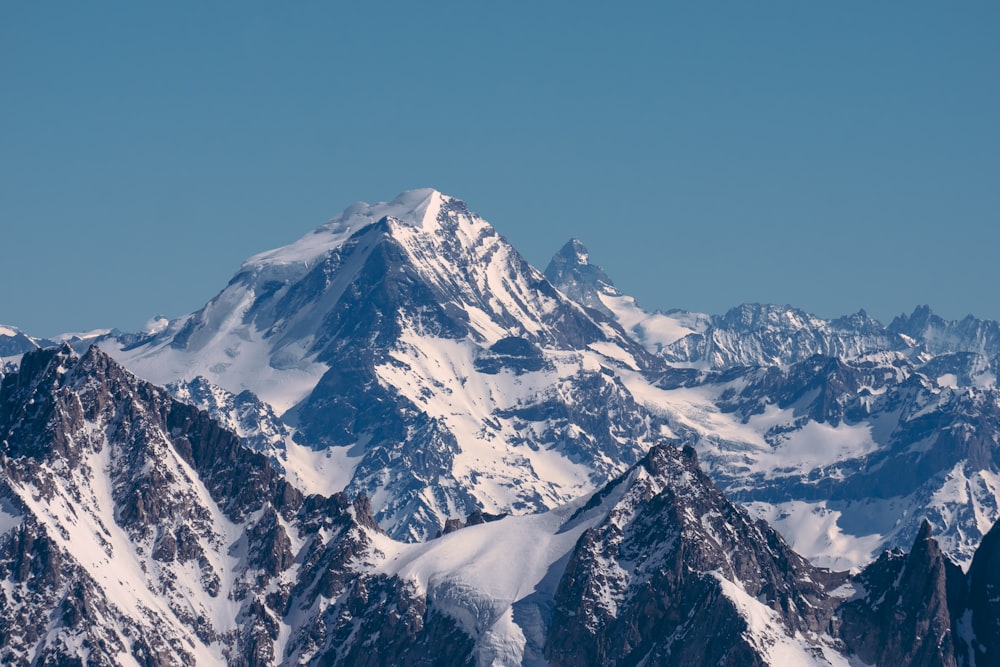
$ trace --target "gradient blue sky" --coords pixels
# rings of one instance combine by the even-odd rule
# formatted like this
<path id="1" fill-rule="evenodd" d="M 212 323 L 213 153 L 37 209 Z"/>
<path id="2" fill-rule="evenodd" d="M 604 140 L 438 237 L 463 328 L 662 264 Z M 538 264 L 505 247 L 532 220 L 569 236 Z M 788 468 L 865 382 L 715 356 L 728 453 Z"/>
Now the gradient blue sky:
<path id="1" fill-rule="evenodd" d="M 970 313 L 1000 319 L 996 266 L 1000 233 L 1000 2 L 797 2 L 499 3 L 262 3 L 240 2 L 2 3 L 0 17 L 0 320 L 38 335 L 111 326 L 134 331 L 155 313 L 175 316 L 194 310 L 222 288 L 246 256 L 292 241 L 357 200 L 386 200 L 405 189 L 430 186 L 467 200 L 540 269 L 570 236 L 580 237 L 621 288 L 648 307 L 721 312 L 743 301 L 789 303 L 828 317 L 864 309 L 886 320 L 923 302 L 950 319 Z"/>

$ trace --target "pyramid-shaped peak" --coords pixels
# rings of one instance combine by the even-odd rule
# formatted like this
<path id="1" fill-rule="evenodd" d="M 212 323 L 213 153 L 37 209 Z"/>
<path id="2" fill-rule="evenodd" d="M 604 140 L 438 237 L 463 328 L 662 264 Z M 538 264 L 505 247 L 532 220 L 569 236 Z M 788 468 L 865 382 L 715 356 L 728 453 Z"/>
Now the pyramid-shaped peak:
<path id="1" fill-rule="evenodd" d="M 592 273 L 606 283 L 611 284 L 610 278 L 608 278 L 601 267 L 591 264 L 589 251 L 582 241 L 576 238 L 570 238 L 553 257 L 546 271 L 547 276 L 551 272 L 563 273 L 582 270 L 588 273 Z"/>
<path id="2" fill-rule="evenodd" d="M 601 301 L 599 294 L 620 296 L 621 292 L 615 287 L 611 279 L 600 266 L 590 263 L 590 254 L 580 239 L 571 238 L 553 257 L 544 273 L 545 277 L 555 286 L 576 302 L 607 314 L 611 314 Z"/>
<path id="3" fill-rule="evenodd" d="M 582 266 L 589 265 L 589 252 L 583 242 L 579 239 L 575 238 L 571 238 L 560 250 L 553 259 L 554 262 L 558 258 L 564 260 L 567 264 L 574 263 Z"/>

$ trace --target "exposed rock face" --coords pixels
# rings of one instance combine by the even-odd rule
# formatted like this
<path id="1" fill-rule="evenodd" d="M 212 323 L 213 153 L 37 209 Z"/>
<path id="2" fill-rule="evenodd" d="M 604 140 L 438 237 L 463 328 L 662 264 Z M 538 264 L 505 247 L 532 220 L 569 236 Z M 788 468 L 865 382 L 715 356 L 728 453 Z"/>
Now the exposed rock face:
<path id="1" fill-rule="evenodd" d="M 579 239 L 571 239 L 553 257 L 544 273 L 547 279 L 573 300 L 608 317 L 614 317 L 614 313 L 601 301 L 601 295 L 619 296 L 623 295 L 614 285 L 611 279 L 600 266 L 590 263 L 588 250 Z"/>
<path id="2" fill-rule="evenodd" d="M 76 654 L 75 637 L 105 632 L 110 656 L 117 652 L 170 662 L 193 662 L 210 644 L 231 655 L 247 654 L 246 638 L 217 620 L 211 609 L 228 598 L 249 628 L 265 619 L 250 588 L 258 567 L 273 577 L 278 571 L 259 567 L 271 557 L 266 548 L 287 547 L 287 538 L 276 524 L 275 512 L 291 518 L 303 500 L 260 455 L 249 455 L 236 436 L 223 430 L 205 414 L 175 401 L 163 390 L 136 379 L 95 347 L 81 358 L 68 347 L 26 354 L 18 373 L 6 377 L 0 390 L 0 432 L 3 444 L 2 471 L 7 481 L 3 502 L 16 509 L 21 526 L 8 534 L 6 549 L 42 548 L 53 556 L 23 584 L 52 590 L 45 580 L 76 570 L 62 599 L 35 600 L 33 613 L 54 612 L 57 602 L 67 613 L 65 627 L 40 637 L 33 649 L 56 656 Z M 231 526 L 240 525 L 251 532 L 268 532 L 268 522 L 273 537 L 239 563 L 229 557 Z M 16 616 L 3 619 L 7 633 L 15 627 Z M 15 582 L 24 575 L 23 567 L 9 575 Z M 8 600 L 7 609 L 22 607 L 14 600 Z M 194 637 L 197 642 L 185 649 L 185 641 Z"/>
<path id="3" fill-rule="evenodd" d="M 925 522 L 910 553 L 887 552 L 861 573 L 857 580 L 863 592 L 859 598 L 845 603 L 841 611 L 841 636 L 854 653 L 868 664 L 953 667 L 958 664 L 959 646 L 955 625 L 964 606 L 965 579 L 961 570 L 944 556 L 931 534 L 930 524 Z"/>
<path id="4" fill-rule="evenodd" d="M 813 568 L 785 545 L 775 532 L 728 503 L 701 475 L 691 456 L 656 448 L 626 482 L 627 487 L 604 523 L 583 533 L 560 581 L 545 651 L 552 665 L 690 665 L 867 664 L 891 667 L 943 667 L 995 664 L 1000 624 L 995 544 L 1000 528 L 993 528 L 976 555 L 968 575 L 943 554 L 925 521 L 910 552 L 890 551 L 855 576 Z"/>
<path id="5" fill-rule="evenodd" d="M 987 534 L 975 555 L 968 573 L 968 591 L 967 606 L 968 616 L 961 619 L 971 625 L 971 634 L 968 627 L 962 628 L 973 637 L 967 648 L 974 658 L 974 665 L 985 665 L 1000 664 L 1000 521 Z"/>
<path id="6" fill-rule="evenodd" d="M 799 651 L 835 652 L 832 640 L 822 638 L 835 609 L 825 587 L 838 585 L 844 577 L 816 570 L 784 544 L 775 532 L 728 501 L 698 468 L 694 451 L 655 447 L 627 480 L 628 487 L 604 523 L 584 533 L 570 559 L 556 594 L 556 605 L 545 653 L 553 665 L 681 665 L 698 664 L 771 665 L 766 642 L 793 636 L 803 638 Z M 759 613 L 772 614 L 777 626 L 764 630 L 748 625 L 746 602 L 759 606 Z"/>
<path id="7" fill-rule="evenodd" d="M 384 664 L 414 662 L 445 645 L 457 664 L 470 656 L 471 643 L 451 620 L 428 608 L 426 600 L 399 581 L 368 573 L 378 556 L 368 535 L 379 532 L 366 498 L 301 496 L 268 461 L 204 413 L 128 373 L 94 346 L 80 358 L 69 346 L 27 353 L 18 372 L 5 377 L 0 390 L 0 642 L 4 663 L 78 664 L 114 665 L 132 662 L 144 665 L 192 664 L 271 665 L 292 661 L 319 664 Z M 384 632 L 387 639 L 372 648 L 358 628 Z"/>

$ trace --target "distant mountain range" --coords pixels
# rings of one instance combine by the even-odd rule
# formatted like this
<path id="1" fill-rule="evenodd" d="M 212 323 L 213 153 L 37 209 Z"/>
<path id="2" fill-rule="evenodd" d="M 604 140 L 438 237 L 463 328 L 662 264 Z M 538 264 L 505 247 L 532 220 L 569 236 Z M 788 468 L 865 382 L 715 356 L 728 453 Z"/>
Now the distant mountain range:
<path id="1" fill-rule="evenodd" d="M 676 311 L 648 312 L 620 291 L 574 239 L 540 273 L 467 204 L 433 190 L 417 190 L 376 205 L 357 204 L 289 246 L 257 255 L 203 309 L 139 333 L 104 331 L 39 340 L 9 326 L 0 327 L 0 658 L 12 664 L 313 664 L 978 665 L 1000 663 L 994 525 L 1000 517 L 999 398 L 1000 323 L 971 318 L 949 323 L 923 306 L 885 326 L 863 312 L 829 321 L 787 306 L 744 304 L 721 316 Z"/>

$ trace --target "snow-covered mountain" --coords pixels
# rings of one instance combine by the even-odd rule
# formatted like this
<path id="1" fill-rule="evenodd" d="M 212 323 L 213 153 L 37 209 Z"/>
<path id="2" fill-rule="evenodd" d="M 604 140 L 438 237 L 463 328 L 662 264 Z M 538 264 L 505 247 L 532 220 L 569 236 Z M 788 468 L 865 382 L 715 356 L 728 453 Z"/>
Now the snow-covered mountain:
<path id="1" fill-rule="evenodd" d="M 595 489 L 634 463 L 653 445 L 665 441 L 663 421 L 635 402 L 616 374 L 619 367 L 638 372 L 663 365 L 613 321 L 584 309 L 551 286 L 492 227 L 459 201 L 432 190 L 406 192 L 387 204 L 356 205 L 291 245 L 249 258 L 227 287 L 200 311 L 172 322 L 157 334 L 130 346 L 107 338 L 103 347 L 137 374 L 159 383 L 192 383 L 199 377 L 235 396 L 250 390 L 280 416 L 290 436 L 274 440 L 274 458 L 307 476 L 305 468 L 325 461 L 331 473 L 311 491 L 364 493 L 371 497 L 379 522 L 395 536 L 420 540 L 435 536 L 449 518 L 462 518 L 476 509 L 492 513 L 529 512 L 557 506 Z M 215 396 L 188 392 L 200 406 L 212 409 Z"/>
<path id="2" fill-rule="evenodd" d="M 0 643 L 0 661 L 7 664 L 168 665 L 220 665 L 325 664 L 334 656 L 365 655 L 364 636 L 352 637 L 353 626 L 337 614 L 359 597 L 374 594 L 393 607 L 400 627 L 395 642 L 387 638 L 391 625 L 387 620 L 382 665 L 393 652 L 410 662 L 469 644 L 450 617 L 428 616 L 427 605 L 405 587 L 368 574 L 379 557 L 372 539 L 383 539 L 363 498 L 352 501 L 342 495 L 304 497 L 263 458 L 203 413 L 125 371 L 95 346 L 81 357 L 66 346 L 26 354 L 19 370 L 7 376 L 0 388 Z M 430 631 L 443 644 L 420 644 Z"/>
<path id="3" fill-rule="evenodd" d="M 976 318 L 970 315 L 959 321 L 947 321 L 933 313 L 928 306 L 920 306 L 910 315 L 900 315 L 891 322 L 888 329 L 917 342 L 927 354 L 935 356 L 944 354 L 963 353 L 972 353 L 995 360 L 1000 353 L 1000 323 Z"/>
<path id="4" fill-rule="evenodd" d="M 715 369 L 784 365 L 802 361 L 816 354 L 845 358 L 854 358 L 877 352 L 907 349 L 906 341 L 886 329 L 862 310 L 853 315 L 833 320 L 825 320 L 788 306 L 745 304 L 732 309 L 722 316 L 711 318 L 711 323 L 702 333 L 693 333 L 665 347 L 661 354 L 670 361 Z"/>
<path id="5" fill-rule="evenodd" d="M 0 325 L 0 380 L 6 374 L 16 369 L 23 354 L 40 348 L 55 345 L 53 341 L 33 337 L 26 334 L 16 327 L 4 325 Z"/>

